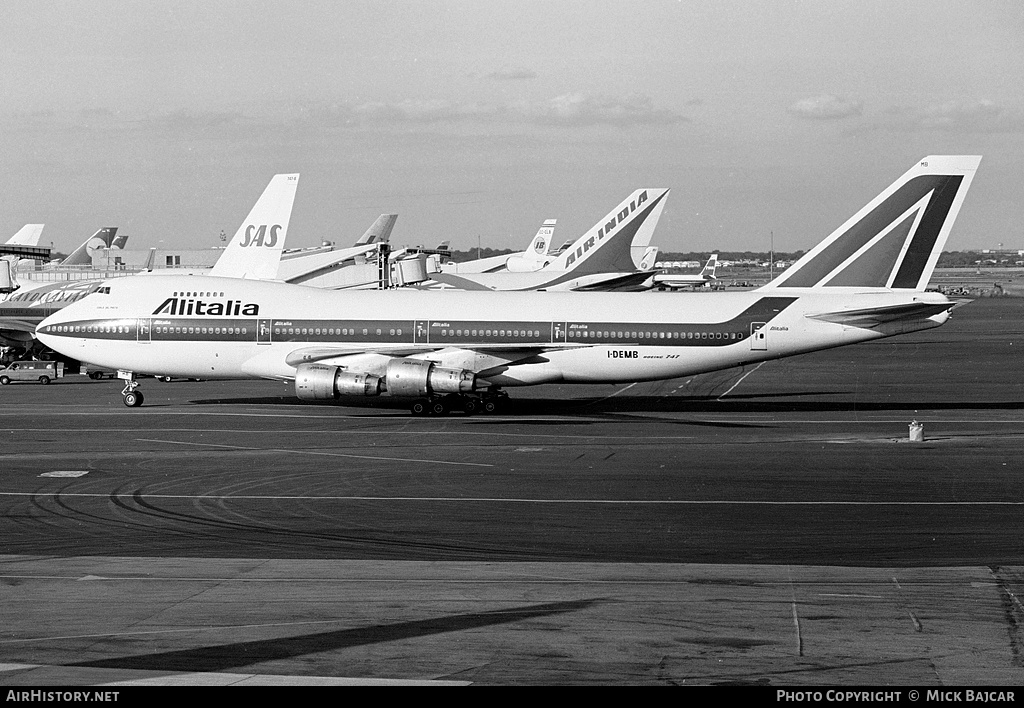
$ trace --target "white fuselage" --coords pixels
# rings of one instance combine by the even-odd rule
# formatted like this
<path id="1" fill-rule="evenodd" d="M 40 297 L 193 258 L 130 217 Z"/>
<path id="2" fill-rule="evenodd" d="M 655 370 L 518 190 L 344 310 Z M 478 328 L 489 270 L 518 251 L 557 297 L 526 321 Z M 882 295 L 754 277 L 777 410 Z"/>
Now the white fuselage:
<path id="1" fill-rule="evenodd" d="M 209 277 L 126 278 L 108 282 L 109 292 L 98 292 L 53 314 L 36 333 L 45 344 L 70 357 L 97 365 L 137 373 L 209 379 L 294 378 L 298 362 L 321 361 L 354 371 L 381 372 L 394 357 L 429 359 L 438 365 L 475 371 L 493 385 L 512 386 L 559 382 L 624 382 L 667 379 L 829 348 L 940 325 L 948 312 L 889 327 L 864 328 L 815 319 L 815 315 L 918 302 L 945 303 L 945 297 L 932 293 L 831 288 L 820 292 L 780 289 L 744 292 L 679 294 L 430 292 L 405 290 L 338 292 L 278 283 Z"/>

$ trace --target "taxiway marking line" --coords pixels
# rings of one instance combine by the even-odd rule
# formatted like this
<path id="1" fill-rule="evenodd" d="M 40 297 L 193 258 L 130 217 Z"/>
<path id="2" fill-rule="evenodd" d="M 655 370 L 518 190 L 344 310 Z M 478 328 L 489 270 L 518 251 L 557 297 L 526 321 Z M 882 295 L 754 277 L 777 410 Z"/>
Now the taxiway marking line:
<path id="1" fill-rule="evenodd" d="M 208 443 L 196 443 L 179 441 L 155 439 L 135 439 L 141 442 L 150 442 L 179 445 L 221 448 L 233 450 L 260 452 L 273 452 L 289 454 L 298 454 L 372 460 L 464 466 L 483 467 L 492 467 L 495 465 L 484 463 L 460 462 L 410 458 L 404 458 L 336 453 L 283 448 L 264 448 Z"/>
<path id="2" fill-rule="evenodd" d="M 244 500 L 362 501 L 445 502 L 557 504 L 580 505 L 642 505 L 723 506 L 727 505 L 752 506 L 947 506 L 953 507 L 990 506 L 1024 506 L 1024 501 L 838 501 L 816 500 L 812 501 L 752 500 L 641 500 L 587 499 L 498 498 L 482 497 L 428 497 L 378 496 L 250 495 L 171 494 L 151 493 L 100 493 L 52 492 L 41 491 L 37 492 L 0 492 L 0 497 L 30 497 L 93 498 L 217 500 L 221 501 Z"/>
<path id="3" fill-rule="evenodd" d="M 762 361 L 752 370 L 744 374 L 727 390 L 715 399 L 720 401 L 737 387 L 746 377 L 755 372 L 764 365 L 767 361 Z"/>

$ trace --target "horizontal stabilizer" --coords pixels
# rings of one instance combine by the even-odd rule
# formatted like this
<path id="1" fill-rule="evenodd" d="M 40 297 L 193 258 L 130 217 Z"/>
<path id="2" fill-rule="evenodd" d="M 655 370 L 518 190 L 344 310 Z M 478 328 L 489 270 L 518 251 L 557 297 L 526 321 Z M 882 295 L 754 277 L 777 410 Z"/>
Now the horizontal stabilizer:
<path id="1" fill-rule="evenodd" d="M 650 271 L 639 271 L 618 276 L 613 277 L 591 284 L 579 286 L 571 289 L 574 291 L 581 292 L 603 292 L 619 290 L 638 289 L 648 289 L 644 287 L 646 281 L 653 278 L 653 273 Z"/>
<path id="2" fill-rule="evenodd" d="M 927 319 L 938 314 L 949 311 L 957 304 L 953 302 L 935 303 L 916 302 L 912 303 L 812 315 L 809 318 L 843 325 L 868 329 L 896 321 Z"/>

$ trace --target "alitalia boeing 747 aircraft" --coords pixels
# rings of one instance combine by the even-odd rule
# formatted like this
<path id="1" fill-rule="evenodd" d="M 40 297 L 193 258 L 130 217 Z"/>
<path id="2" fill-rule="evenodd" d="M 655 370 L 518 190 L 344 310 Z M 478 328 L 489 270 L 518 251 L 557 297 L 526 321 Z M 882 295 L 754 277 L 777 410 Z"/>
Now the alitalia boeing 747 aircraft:
<path id="1" fill-rule="evenodd" d="M 668 379 L 755 363 L 940 326 L 955 303 L 925 289 L 981 158 L 974 156 L 932 156 L 922 160 L 775 280 L 753 292 L 695 293 L 677 297 L 624 293 L 526 292 L 332 291 L 273 282 L 209 277 L 124 278 L 109 281 L 96 293 L 64 308 L 42 322 L 36 334 L 47 345 L 70 357 L 121 371 L 126 406 L 142 404 L 135 373 L 207 379 L 258 378 L 292 380 L 301 400 L 386 395 L 408 398 L 414 414 L 493 411 L 503 402 L 505 388 L 557 382 L 615 383 Z"/>

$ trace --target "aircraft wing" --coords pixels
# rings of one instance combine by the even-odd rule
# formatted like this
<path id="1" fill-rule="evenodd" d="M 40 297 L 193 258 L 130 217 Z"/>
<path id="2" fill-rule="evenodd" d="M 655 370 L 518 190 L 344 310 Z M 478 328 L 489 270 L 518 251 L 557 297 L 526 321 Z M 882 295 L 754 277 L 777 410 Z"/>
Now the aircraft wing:
<path id="1" fill-rule="evenodd" d="M 953 309 L 958 304 L 954 302 L 938 303 L 913 302 L 912 303 L 837 312 L 808 315 L 810 318 L 843 325 L 868 329 L 892 322 L 903 320 L 915 320 L 924 319 Z"/>
<path id="2" fill-rule="evenodd" d="M 378 347 L 305 347 L 294 350 L 286 356 L 285 360 L 288 365 L 294 367 L 303 364 L 320 362 L 368 354 L 375 354 L 394 357 L 404 357 L 435 352 L 451 352 L 456 351 L 485 354 L 490 357 L 496 357 L 509 361 L 516 361 L 540 355 L 547 351 L 577 348 L 585 345 L 579 344 L 555 344 L 512 346 L 507 344 L 477 345 L 470 347 L 453 347 L 449 345 L 435 345 L 426 344 L 400 347 L 382 345 Z"/>

